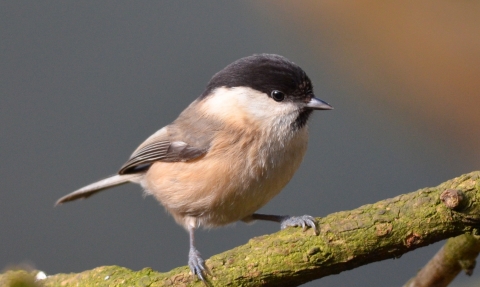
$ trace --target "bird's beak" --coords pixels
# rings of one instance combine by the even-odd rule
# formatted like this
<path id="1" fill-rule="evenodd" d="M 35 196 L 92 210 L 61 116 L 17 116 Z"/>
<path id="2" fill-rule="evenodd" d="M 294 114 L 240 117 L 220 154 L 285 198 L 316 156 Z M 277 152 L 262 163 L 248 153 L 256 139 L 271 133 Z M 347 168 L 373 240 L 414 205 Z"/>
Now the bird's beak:
<path id="1" fill-rule="evenodd" d="M 326 102 L 314 97 L 312 97 L 310 101 L 305 105 L 306 107 L 307 108 L 315 110 L 331 110 L 334 108 Z"/>

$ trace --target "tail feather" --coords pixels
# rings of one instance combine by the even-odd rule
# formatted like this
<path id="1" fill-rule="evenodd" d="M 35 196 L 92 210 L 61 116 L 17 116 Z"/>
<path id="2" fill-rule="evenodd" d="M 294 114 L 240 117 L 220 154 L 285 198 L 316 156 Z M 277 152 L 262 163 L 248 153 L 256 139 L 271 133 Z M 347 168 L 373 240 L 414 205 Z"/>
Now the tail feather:
<path id="1" fill-rule="evenodd" d="M 115 175 L 96 182 L 81 188 L 57 200 L 56 205 L 82 198 L 87 198 L 92 195 L 101 191 L 109 188 L 127 183 L 131 181 L 138 181 L 144 174 L 135 174 Z"/>

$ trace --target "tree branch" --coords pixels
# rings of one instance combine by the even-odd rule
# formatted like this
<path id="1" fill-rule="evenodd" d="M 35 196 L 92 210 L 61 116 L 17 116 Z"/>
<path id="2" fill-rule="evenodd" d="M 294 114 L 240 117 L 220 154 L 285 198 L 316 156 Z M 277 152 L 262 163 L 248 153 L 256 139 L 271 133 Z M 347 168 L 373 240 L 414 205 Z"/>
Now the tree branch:
<path id="1" fill-rule="evenodd" d="M 471 275 L 476 263 L 476 258 L 480 252 L 480 237 L 469 234 L 464 234 L 454 238 L 450 238 L 446 243 L 428 263 L 418 272 L 416 276 L 407 282 L 403 287 L 426 287 L 430 286 L 443 287 L 447 286 L 463 269 L 467 275 Z"/>
<path id="2" fill-rule="evenodd" d="M 479 235 L 480 219 L 480 172 L 476 171 L 450 180 L 435 187 L 421 189 L 417 191 L 360 207 L 354 210 L 335 213 L 319 219 L 320 233 L 317 237 L 312 229 L 303 232 L 298 228 L 291 228 L 269 235 L 254 238 L 244 245 L 211 257 L 206 263 L 212 275 L 208 276 L 210 286 L 296 286 L 328 275 L 335 274 L 377 261 L 399 257 L 405 253 L 447 238 L 465 234 Z M 180 267 L 165 273 L 158 273 L 148 268 L 135 272 L 125 268 L 113 266 L 106 266 L 76 274 L 60 274 L 48 277 L 44 282 L 45 286 L 109 285 L 168 286 L 205 286 L 201 282 L 189 273 L 188 267 Z M 446 190 L 461 191 L 462 195 L 455 204 L 439 196 Z"/>

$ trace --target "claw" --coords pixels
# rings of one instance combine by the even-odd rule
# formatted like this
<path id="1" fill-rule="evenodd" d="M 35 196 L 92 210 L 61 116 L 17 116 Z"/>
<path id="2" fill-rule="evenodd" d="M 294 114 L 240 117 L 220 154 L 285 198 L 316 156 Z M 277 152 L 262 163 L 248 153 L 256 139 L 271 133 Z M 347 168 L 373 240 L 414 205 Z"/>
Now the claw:
<path id="1" fill-rule="evenodd" d="M 206 271 L 205 263 L 203 259 L 202 259 L 197 249 L 191 248 L 189 253 L 189 257 L 188 264 L 192 273 L 195 275 L 197 275 L 200 280 L 205 281 L 204 274 Z"/>
<path id="2" fill-rule="evenodd" d="M 315 220 L 312 216 L 306 215 L 302 215 L 304 216 L 285 216 L 281 221 L 281 229 L 285 229 L 287 227 L 294 227 L 301 226 L 305 231 L 307 227 L 312 227 L 310 228 L 314 229 L 315 233 L 318 234 L 317 226 L 316 225 Z"/>

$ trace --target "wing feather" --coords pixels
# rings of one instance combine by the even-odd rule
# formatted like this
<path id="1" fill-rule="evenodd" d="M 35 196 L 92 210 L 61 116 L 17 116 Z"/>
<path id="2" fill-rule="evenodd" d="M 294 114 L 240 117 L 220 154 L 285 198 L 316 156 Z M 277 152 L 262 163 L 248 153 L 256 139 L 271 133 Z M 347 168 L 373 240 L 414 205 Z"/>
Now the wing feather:
<path id="1" fill-rule="evenodd" d="M 181 141 L 176 141 L 172 142 L 164 140 L 156 141 L 151 142 L 146 145 L 141 147 L 135 151 L 127 162 L 120 168 L 119 174 L 126 174 L 139 172 L 148 169 L 153 162 L 158 161 L 172 162 L 187 161 L 198 157 L 206 153 L 207 149 L 199 149 Z"/>

